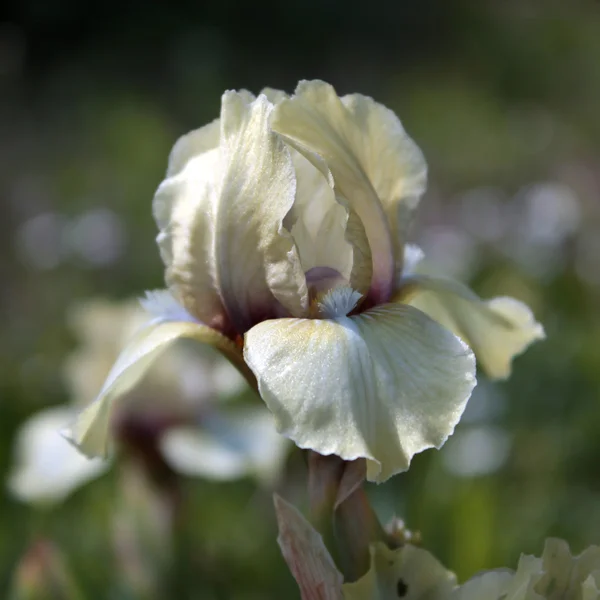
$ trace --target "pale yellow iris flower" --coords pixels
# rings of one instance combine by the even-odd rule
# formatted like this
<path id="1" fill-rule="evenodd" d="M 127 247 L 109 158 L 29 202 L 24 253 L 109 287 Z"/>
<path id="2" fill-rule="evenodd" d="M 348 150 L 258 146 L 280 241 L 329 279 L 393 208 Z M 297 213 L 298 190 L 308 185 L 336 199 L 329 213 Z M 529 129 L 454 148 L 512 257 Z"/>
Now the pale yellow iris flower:
<path id="1" fill-rule="evenodd" d="M 134 435 L 152 436 L 166 463 L 180 474 L 220 480 L 229 480 L 252 475 L 269 484 L 280 471 L 287 453 L 287 441 L 275 433 L 268 410 L 260 406 L 228 406 L 228 402 L 246 388 L 244 380 L 228 362 L 208 347 L 204 350 L 180 346 L 171 348 L 140 383 L 126 392 L 110 417 L 110 435 L 122 442 Z M 146 326 L 149 316 L 136 299 L 117 301 L 94 298 L 74 306 L 68 313 L 78 345 L 64 363 L 64 378 L 72 403 L 46 408 L 35 413 L 22 424 L 16 435 L 14 461 L 6 482 L 12 494 L 25 502 L 51 504 L 62 500 L 76 489 L 105 472 L 111 465 L 100 458 L 88 460 L 58 433 L 72 422 L 101 386 L 125 343 L 142 327 Z"/>
<path id="2" fill-rule="evenodd" d="M 512 357 L 544 333 L 527 307 L 515 300 L 502 298 L 484 302 L 458 283 L 405 275 L 405 233 L 426 183 L 426 164 L 418 147 L 407 135 L 394 113 L 367 97 L 356 94 L 339 98 L 332 86 L 320 81 L 303 81 L 292 97 L 268 88 L 256 98 L 246 91 L 223 94 L 220 119 L 182 137 L 171 152 L 167 173 L 154 198 L 154 213 L 160 230 L 158 240 L 171 301 L 163 291 L 150 299 L 157 318 L 126 347 L 95 402 L 82 413 L 69 435 L 86 455 L 106 455 L 110 414 L 125 389 L 138 379 L 162 350 L 179 337 L 193 338 L 220 349 L 254 384 L 274 416 L 278 431 L 302 447 L 352 460 L 364 456 L 369 480 L 380 482 L 407 468 L 414 453 L 442 445 L 458 422 L 476 381 L 474 351 L 491 376 L 507 376 Z"/>

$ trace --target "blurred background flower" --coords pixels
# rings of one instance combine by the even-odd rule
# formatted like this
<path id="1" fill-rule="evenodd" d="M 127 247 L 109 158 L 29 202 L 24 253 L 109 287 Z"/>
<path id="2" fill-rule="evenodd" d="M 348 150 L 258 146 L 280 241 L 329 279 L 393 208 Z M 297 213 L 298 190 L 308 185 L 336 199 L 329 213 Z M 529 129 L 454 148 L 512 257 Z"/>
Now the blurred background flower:
<path id="1" fill-rule="evenodd" d="M 271 486 L 281 472 L 289 446 L 288 440 L 277 434 L 270 414 L 264 406 L 238 402 L 246 384 L 241 374 L 219 354 L 210 348 L 193 348 L 180 342 L 156 361 L 156 367 L 126 394 L 110 423 L 112 445 L 119 456 L 118 481 L 111 504 L 113 539 L 117 567 L 112 574 L 110 583 L 140 598 L 161 598 L 173 563 L 180 558 L 175 551 L 178 523 L 185 518 L 177 473 L 226 482 L 246 476 L 256 476 L 261 483 Z M 80 346 L 64 360 L 64 377 L 73 402 L 44 409 L 29 417 L 16 433 L 14 463 L 8 476 L 8 489 L 17 499 L 45 508 L 55 506 L 81 485 L 105 473 L 113 460 L 88 459 L 61 435 L 101 388 L 116 358 L 129 339 L 152 318 L 135 298 L 118 302 L 92 298 L 73 307 L 67 314 Z"/>
<path id="2" fill-rule="evenodd" d="M 226 480 L 254 473 L 271 483 L 283 464 L 287 445 L 285 439 L 276 434 L 269 412 L 263 406 L 223 406 L 246 388 L 246 382 L 235 368 L 210 348 L 193 348 L 180 343 L 157 361 L 155 369 L 128 392 L 111 423 L 111 437 L 121 449 L 141 459 L 146 469 L 168 468 L 183 474 Z M 16 496 L 25 501 L 60 501 L 79 485 L 103 473 L 109 466 L 107 461 L 87 459 L 59 434 L 76 419 L 78 414 L 98 393 L 123 346 L 151 317 L 135 299 L 116 302 L 98 299 L 90 299 L 73 308 L 69 314 L 73 330 L 82 345 L 65 360 L 65 379 L 73 400 L 71 404 L 52 407 L 36 413 L 23 424 L 17 434 L 15 464 L 9 479 L 9 487 Z"/>
<path id="3" fill-rule="evenodd" d="M 0 16 L 0 258 L 2 327 L 0 331 L 0 465 L 8 473 L 19 426 L 38 410 L 67 404 L 71 394 L 62 376 L 62 364 L 77 344 L 64 310 L 73 302 L 99 295 L 122 298 L 162 286 L 162 268 L 154 241 L 156 230 L 150 212 L 151 198 L 165 171 L 168 152 L 178 136 L 214 118 L 223 89 L 244 87 L 256 92 L 266 85 L 291 91 L 298 79 L 318 77 L 331 82 L 341 94 L 360 90 L 393 109 L 428 158 L 430 183 L 411 236 L 440 274 L 465 280 L 481 297 L 509 294 L 529 304 L 548 337 L 515 361 L 510 381 L 487 385 L 484 375 L 455 436 L 442 451 L 416 456 L 410 471 L 369 492 L 384 522 L 396 513 L 422 534 L 424 545 L 463 581 L 480 569 L 516 565 L 521 551 L 538 556 L 547 535 L 568 539 L 575 554 L 598 539 L 600 528 L 599 441 L 600 337 L 600 69 L 600 14 L 596 2 L 462 1 L 429 0 L 419 3 L 267 3 L 259 9 L 242 1 L 172 4 L 107 1 L 98 5 L 22 0 Z M 232 482 L 187 478 L 183 486 L 191 514 L 184 533 L 188 549 L 173 580 L 184 582 L 179 598 L 297 598 L 296 586 L 278 551 L 271 498 L 248 477 Z M 6 489 L 0 499 L 0 591 L 5 589 L 18 558 L 42 534 L 60 546 L 88 598 L 109 598 L 115 562 L 109 535 L 119 482 L 113 471 L 72 493 L 49 514 L 21 504 Z M 303 459 L 294 452 L 279 487 L 282 495 L 302 508 Z"/>

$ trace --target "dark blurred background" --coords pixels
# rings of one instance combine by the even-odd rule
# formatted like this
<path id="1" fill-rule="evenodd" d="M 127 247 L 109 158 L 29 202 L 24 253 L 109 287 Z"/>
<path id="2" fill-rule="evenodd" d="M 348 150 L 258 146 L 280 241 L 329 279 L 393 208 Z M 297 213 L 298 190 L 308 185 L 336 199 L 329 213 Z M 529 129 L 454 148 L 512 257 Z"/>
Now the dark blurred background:
<path id="1" fill-rule="evenodd" d="M 441 452 L 429 451 L 415 458 L 411 471 L 368 491 L 384 520 L 396 513 L 422 533 L 424 544 L 462 579 L 483 568 L 515 565 L 521 552 L 540 554 L 545 536 L 565 537 L 575 551 L 600 540 L 600 45 L 600 4 L 596 2 L 469 1 L 427 0 L 420 2 L 243 2 L 238 0 L 168 3 L 129 1 L 22 0 L 4 9 L 0 21 L 0 376 L 0 469 L 10 469 L 16 427 L 38 409 L 68 400 L 60 366 L 76 343 L 66 324 L 66 310 L 74 301 L 96 296 L 123 298 L 162 286 L 162 266 L 155 245 L 150 199 L 165 170 L 168 152 L 178 136 L 217 117 L 221 92 L 232 87 L 258 91 L 266 85 L 292 92 L 298 79 L 323 78 L 341 93 L 362 92 L 393 108 L 427 156 L 431 180 L 412 236 L 439 272 L 465 280 L 482 296 L 512 295 L 530 304 L 549 336 L 515 361 L 512 379 L 502 384 L 482 381 L 456 434 Z M 227 483 L 184 481 L 189 513 L 185 534 L 187 548 L 178 564 L 179 598 L 299 598 L 278 550 L 270 495 L 249 480 Z M 106 529 L 111 513 L 116 475 L 112 472 L 51 509 L 28 508 L 3 492 L 0 498 L 0 590 L 5 589 L 17 562 L 36 539 L 49 539 L 61 549 L 86 598 L 135 598 L 113 584 L 116 564 Z M 293 453 L 279 491 L 303 507 L 304 459 Z"/>

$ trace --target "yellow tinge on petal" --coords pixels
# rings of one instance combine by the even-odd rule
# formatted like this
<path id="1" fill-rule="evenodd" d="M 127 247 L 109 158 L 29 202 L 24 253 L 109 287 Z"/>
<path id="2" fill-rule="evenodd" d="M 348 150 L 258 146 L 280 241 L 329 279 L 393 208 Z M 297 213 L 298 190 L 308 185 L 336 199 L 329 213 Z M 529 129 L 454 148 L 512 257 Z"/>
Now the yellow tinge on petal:
<path id="1" fill-rule="evenodd" d="M 274 415 L 279 431 L 303 448 L 310 448 L 321 454 L 335 454 L 346 460 L 367 458 L 367 479 L 380 482 L 407 468 L 413 455 L 431 447 L 440 447 L 452 432 L 464 409 L 475 383 L 473 354 L 457 337 L 411 306 L 384 305 L 352 317 L 344 316 L 330 320 L 308 319 L 282 319 L 263 322 L 251 329 L 245 336 L 244 357 L 257 379 L 261 396 Z"/>
<path id="2" fill-rule="evenodd" d="M 482 367 L 490 377 L 502 379 L 510 375 L 512 358 L 524 351 L 534 341 L 544 339 L 545 335 L 542 325 L 536 321 L 530 309 L 523 303 L 508 297 L 499 297 L 484 301 L 466 287 L 455 281 L 415 275 L 406 279 L 402 284 L 395 299 L 400 302 L 406 302 L 426 313 L 460 337 L 470 345 Z"/>

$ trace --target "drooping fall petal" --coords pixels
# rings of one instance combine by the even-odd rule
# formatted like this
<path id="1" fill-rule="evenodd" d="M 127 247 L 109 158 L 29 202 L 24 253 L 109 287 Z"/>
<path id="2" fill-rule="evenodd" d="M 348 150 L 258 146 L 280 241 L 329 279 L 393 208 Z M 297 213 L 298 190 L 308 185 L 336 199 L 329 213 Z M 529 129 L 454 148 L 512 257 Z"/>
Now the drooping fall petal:
<path id="1" fill-rule="evenodd" d="M 155 319 L 139 330 L 120 355 L 109 374 L 103 387 L 95 401 L 87 407 L 63 434 L 87 456 L 108 456 L 111 444 L 110 425 L 115 406 L 119 399 L 137 383 L 160 353 L 167 349 L 172 343 L 181 338 L 190 338 L 217 348 L 242 370 L 247 372 L 237 348 L 233 342 L 216 331 L 192 320 L 176 321 Z"/>
<path id="2" fill-rule="evenodd" d="M 460 337 L 470 345 L 482 367 L 490 377 L 502 379 L 510 375 L 512 358 L 524 351 L 533 341 L 544 339 L 545 335 L 543 328 L 535 319 L 531 311 L 524 303 L 509 297 L 499 297 L 484 301 L 466 287 L 455 281 L 416 275 L 405 280 L 395 298 L 398 302 L 406 302 L 426 313 Z"/>
<path id="3" fill-rule="evenodd" d="M 401 305 L 384 305 L 353 317 L 344 316 L 329 320 L 283 319 L 266 321 L 252 328 L 245 336 L 244 357 L 257 378 L 261 396 L 274 415 L 279 431 L 303 448 L 310 448 L 321 454 L 335 454 L 346 460 L 367 458 L 367 479 L 380 482 L 407 468 L 413 455 L 431 447 L 440 447 L 452 432 L 462 413 L 475 383 L 475 358 L 463 342 L 418 310 Z"/>

